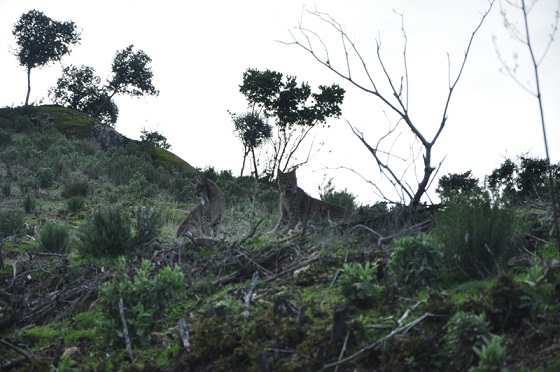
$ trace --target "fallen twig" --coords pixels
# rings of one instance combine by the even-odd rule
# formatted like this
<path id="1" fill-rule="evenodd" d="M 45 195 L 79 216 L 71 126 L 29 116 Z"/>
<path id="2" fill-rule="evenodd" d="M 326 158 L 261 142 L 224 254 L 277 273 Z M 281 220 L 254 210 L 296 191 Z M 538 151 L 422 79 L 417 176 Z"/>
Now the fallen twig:
<path id="1" fill-rule="evenodd" d="M 126 347 L 127 352 L 130 359 L 131 360 L 133 360 L 133 354 L 131 345 L 131 341 L 129 335 L 128 328 L 126 324 L 126 320 L 124 314 L 124 306 L 122 297 L 120 297 L 119 300 L 119 310 L 122 324 L 123 328 L 123 334 L 125 339 Z"/>
<path id="2" fill-rule="evenodd" d="M 336 362 L 329 364 L 325 364 L 320 370 L 325 370 L 330 368 L 335 367 L 344 363 L 351 360 L 364 352 L 374 348 L 386 341 L 392 338 L 396 335 L 400 333 L 405 333 L 407 332 L 425 319 L 429 317 L 438 316 L 427 312 L 419 318 L 403 326 L 397 328 L 384 337 L 368 345 L 349 356 Z"/>
<path id="3" fill-rule="evenodd" d="M 249 310 L 250 302 L 257 284 L 258 278 L 258 271 L 255 271 L 252 277 L 252 280 L 250 288 L 245 298 L 245 302 L 244 306 L 243 315 L 244 318 L 247 318 L 249 314 Z"/>

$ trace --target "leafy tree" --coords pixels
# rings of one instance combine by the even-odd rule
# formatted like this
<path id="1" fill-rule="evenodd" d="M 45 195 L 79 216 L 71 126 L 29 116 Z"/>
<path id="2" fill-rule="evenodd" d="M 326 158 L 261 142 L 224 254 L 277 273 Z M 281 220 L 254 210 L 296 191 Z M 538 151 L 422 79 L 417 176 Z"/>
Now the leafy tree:
<path id="1" fill-rule="evenodd" d="M 439 180 L 436 192 L 439 194 L 442 201 L 448 201 L 455 200 L 462 195 L 464 195 L 474 191 L 480 191 L 478 180 L 472 176 L 470 169 L 469 171 L 461 174 L 451 174 L 442 176 Z"/>
<path id="2" fill-rule="evenodd" d="M 275 132 L 271 139 L 272 153 L 265 166 L 264 172 L 266 180 L 271 181 L 275 175 L 276 168 L 286 170 L 291 161 L 295 158 L 295 154 L 309 132 L 318 124 L 325 124 L 327 119 L 331 117 L 339 118 L 341 111 L 340 107 L 344 98 L 345 90 L 336 84 L 329 86 L 319 85 L 320 93 L 311 93 L 311 87 L 306 83 L 298 84 L 295 76 L 286 76 L 285 80 L 282 73 L 268 70 L 264 71 L 249 69 L 243 73 L 243 83 L 240 87 L 240 92 L 246 97 L 252 116 L 263 117 L 274 121 L 273 131 Z M 241 133 L 252 131 L 241 129 Z M 264 139 L 263 135 L 254 138 Z"/>
<path id="3" fill-rule="evenodd" d="M 165 149 L 167 150 L 171 148 L 171 145 L 167 142 L 167 138 L 157 131 L 153 131 L 149 132 L 145 129 L 141 129 L 141 141 L 154 147 L 159 148 Z"/>
<path id="4" fill-rule="evenodd" d="M 236 134 L 240 139 L 244 147 L 244 152 L 243 163 L 240 176 L 243 176 L 244 169 L 247 156 L 251 154 L 253 161 L 253 173 L 256 179 L 259 177 L 258 164 L 257 156 L 255 150 L 261 146 L 272 137 L 272 127 L 259 115 L 253 112 L 249 112 L 241 115 L 230 114 L 234 123 Z"/>
<path id="5" fill-rule="evenodd" d="M 32 10 L 27 13 L 23 14 L 13 28 L 12 33 L 15 36 L 18 47 L 15 54 L 19 61 L 20 65 L 26 68 L 27 72 L 27 80 L 28 86 L 25 104 L 27 107 L 29 101 L 29 97 L 31 88 L 30 79 L 31 70 L 36 67 L 41 67 L 46 65 L 50 62 L 60 61 L 63 56 L 70 53 L 70 46 L 76 44 L 80 41 L 80 35 L 74 22 L 61 22 L 53 20 L 40 11 Z"/>
<path id="6" fill-rule="evenodd" d="M 490 174 L 487 179 L 489 187 L 495 189 L 503 188 L 505 192 L 511 195 L 517 195 L 520 199 L 525 200 L 529 198 L 541 198 L 546 195 L 549 184 L 549 166 L 546 159 L 539 159 L 524 155 L 519 157 L 518 164 L 510 159 L 506 159 L 503 163 Z M 560 164 L 550 164 L 550 173 L 552 176 L 552 182 L 560 179 Z"/>
<path id="7" fill-rule="evenodd" d="M 109 99 L 108 103 L 104 104 L 108 98 L 107 92 L 101 85 L 101 81 L 92 67 L 82 65 L 80 68 L 71 65 L 63 69 L 62 75 L 57 81 L 57 86 L 49 91 L 49 95 L 54 103 L 73 108 L 92 115 L 102 106 L 101 111 L 97 114 L 97 118 L 104 124 L 112 126 L 117 121 L 118 115 L 118 108 L 113 100 Z"/>
<path id="8" fill-rule="evenodd" d="M 152 84 L 153 74 L 150 66 L 151 58 L 141 50 L 137 52 L 133 52 L 133 45 L 130 45 L 126 48 L 117 52 L 112 64 L 112 77 L 105 88 L 107 94 L 103 102 L 94 113 L 93 116 L 96 117 L 103 111 L 106 105 L 110 103 L 114 96 L 118 94 L 124 94 L 136 97 L 147 95 L 153 95 L 157 96 L 159 93 Z"/>

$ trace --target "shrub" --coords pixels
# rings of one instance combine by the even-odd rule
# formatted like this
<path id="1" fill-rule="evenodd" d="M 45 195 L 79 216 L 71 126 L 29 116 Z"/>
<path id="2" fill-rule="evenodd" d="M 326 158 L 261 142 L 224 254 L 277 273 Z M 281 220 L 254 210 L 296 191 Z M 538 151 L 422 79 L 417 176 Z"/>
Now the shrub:
<path id="1" fill-rule="evenodd" d="M 506 349 L 503 345 L 504 336 L 493 335 L 489 338 L 484 337 L 484 344 L 480 347 L 474 347 L 473 349 L 479 358 L 479 362 L 477 366 L 470 369 L 469 372 L 507 371 L 505 367 L 507 354 Z"/>
<path id="2" fill-rule="evenodd" d="M 521 296 L 521 303 L 520 307 L 529 309 L 530 313 L 533 318 L 547 310 L 550 299 L 554 289 L 552 284 L 547 283 L 546 278 L 546 270 L 544 266 L 535 260 L 530 267 L 526 270 L 523 281 L 521 283 L 523 289 L 525 293 Z"/>
<path id="3" fill-rule="evenodd" d="M 453 279 L 483 279 L 501 272 L 508 260 L 516 254 L 521 246 L 526 232 L 526 227 L 510 202 L 504 198 L 492 198 L 487 191 L 480 194 L 472 194 L 468 197 L 462 198 L 459 203 L 450 205 L 436 215 L 436 225 L 433 231 L 434 235 L 444 246 L 444 264 Z"/>
<path id="4" fill-rule="evenodd" d="M 323 187 L 319 186 L 320 197 L 322 201 L 324 201 L 343 206 L 347 212 L 353 211 L 356 207 L 355 199 L 355 195 L 349 192 L 346 189 L 338 191 L 337 192 L 332 184 L 332 177 Z"/>
<path id="5" fill-rule="evenodd" d="M 48 252 L 57 253 L 65 253 L 67 249 L 68 245 L 69 235 L 69 231 L 68 226 L 62 223 L 56 222 L 47 222 L 42 228 L 40 232 L 40 242 L 42 249 Z"/>
<path id="6" fill-rule="evenodd" d="M 94 212 L 85 224 L 80 227 L 79 236 L 81 242 L 80 249 L 84 254 L 91 254 L 95 256 L 108 255 L 120 255 L 125 253 L 130 246 L 131 240 L 131 219 L 129 214 L 125 212 L 118 206 L 111 205 L 99 209 Z"/>
<path id="7" fill-rule="evenodd" d="M 69 198 L 75 196 L 87 197 L 89 193 L 89 185 L 88 181 L 82 180 L 84 181 L 76 181 L 64 184 L 64 189 L 62 192 L 62 197 Z"/>
<path id="8" fill-rule="evenodd" d="M 460 311 L 451 318 L 445 326 L 446 333 L 443 339 L 446 353 L 450 359 L 452 365 L 458 368 L 472 365 L 475 359 L 476 355 L 473 348 L 481 346 L 485 337 L 490 337 L 490 325 L 484 314 L 478 315 L 473 313 Z"/>
<path id="9" fill-rule="evenodd" d="M 2 195 L 6 197 L 11 196 L 11 183 L 7 181 L 5 181 L 4 183 L 3 181 L 1 188 L 2 186 Z"/>
<path id="10" fill-rule="evenodd" d="M 97 324 L 96 331 L 102 336 L 106 346 L 112 346 L 116 344 L 123 347 L 124 341 L 119 304 L 121 298 L 124 306 L 124 315 L 131 340 L 132 346 L 147 346 L 150 341 L 150 335 L 165 318 L 165 312 L 169 305 L 184 296 L 184 275 L 178 266 L 171 268 L 167 266 L 156 273 L 149 260 L 143 260 L 140 267 L 136 271 L 132 279 L 123 273 L 126 264 L 122 256 L 119 260 L 120 270 L 115 275 L 112 281 L 102 285 L 99 291 L 100 304 L 102 317 Z"/>
<path id="11" fill-rule="evenodd" d="M 50 187 L 53 185 L 54 177 L 54 172 L 52 168 L 48 167 L 42 167 L 37 170 L 35 176 L 38 186 L 41 187 L 45 188 Z"/>
<path id="12" fill-rule="evenodd" d="M 67 205 L 67 209 L 72 212 L 76 212 L 82 209 L 83 206 L 85 202 L 85 198 L 82 196 L 73 196 L 66 200 Z"/>
<path id="13" fill-rule="evenodd" d="M 25 212 L 25 213 L 29 214 L 33 212 L 36 206 L 36 200 L 34 196 L 28 193 L 24 198 L 23 203 L 23 208 Z"/>
<path id="14" fill-rule="evenodd" d="M 135 243 L 139 244 L 146 243 L 155 238 L 158 237 L 164 224 L 161 211 L 154 207 L 141 206 L 134 209 L 135 220 L 136 222 L 134 239 Z"/>
<path id="15" fill-rule="evenodd" d="M 15 235 L 20 232 L 23 228 L 24 222 L 24 218 L 23 211 L 19 210 L 4 209 L 0 209 L 0 238 L 2 239 L 10 236 Z"/>
<path id="16" fill-rule="evenodd" d="M 402 282 L 416 287 L 425 286 L 435 283 L 440 280 L 440 272 L 443 265 L 443 254 L 441 245 L 427 234 L 421 234 L 411 237 L 405 237 L 394 242 L 396 246 L 389 264 L 389 268 L 393 271 Z"/>
<path id="17" fill-rule="evenodd" d="M 368 304 L 380 298 L 382 288 L 375 284 L 378 265 L 371 265 L 368 260 L 364 265 L 357 263 L 344 263 L 342 274 L 339 280 L 339 287 L 343 295 L 352 301 L 356 301 L 360 304 Z"/>

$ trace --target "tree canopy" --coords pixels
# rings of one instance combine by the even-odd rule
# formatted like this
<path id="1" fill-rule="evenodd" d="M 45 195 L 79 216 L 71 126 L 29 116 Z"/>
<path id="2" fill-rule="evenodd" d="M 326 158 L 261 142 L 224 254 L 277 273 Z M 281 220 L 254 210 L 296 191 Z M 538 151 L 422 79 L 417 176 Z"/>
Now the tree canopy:
<path id="1" fill-rule="evenodd" d="M 338 118 L 342 112 L 340 106 L 343 102 L 345 90 L 336 84 L 329 86 L 319 85 L 319 93 L 313 93 L 308 83 L 304 82 L 299 85 L 295 76 L 285 76 L 279 72 L 268 70 L 247 69 L 243 75 L 243 82 L 240 86 L 240 91 L 247 99 L 250 112 L 244 116 L 233 117 L 237 132 L 241 133 L 240 137 L 245 146 L 249 143 L 254 148 L 267 142 L 266 136 L 270 137 L 272 148 L 272 153 L 267 161 L 263 172 L 270 182 L 275 174 L 275 170 L 279 167 L 286 171 L 289 164 L 295 160 L 295 154 L 311 129 L 318 124 L 325 124 L 328 118 Z M 269 136 L 264 123 L 264 119 L 270 119 L 274 123 L 272 127 L 273 135 Z M 247 142 L 247 139 L 256 139 L 260 142 Z M 256 122 L 253 118 L 260 118 Z"/>
<path id="2" fill-rule="evenodd" d="M 27 13 L 23 14 L 13 28 L 12 33 L 15 36 L 18 47 L 15 54 L 19 61 L 20 65 L 26 68 L 28 80 L 28 87 L 25 104 L 28 105 L 30 90 L 30 77 L 31 69 L 44 66 L 51 62 L 59 61 L 65 55 L 70 53 L 70 46 L 76 44 L 80 41 L 80 34 L 74 22 L 61 22 L 53 20 L 40 11 L 32 10 Z"/>

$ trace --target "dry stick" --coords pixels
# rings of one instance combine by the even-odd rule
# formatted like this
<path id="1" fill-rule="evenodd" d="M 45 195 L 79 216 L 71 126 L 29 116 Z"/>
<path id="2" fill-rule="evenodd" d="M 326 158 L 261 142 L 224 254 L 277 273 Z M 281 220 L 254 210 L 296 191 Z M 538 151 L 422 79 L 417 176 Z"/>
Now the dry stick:
<path id="1" fill-rule="evenodd" d="M 425 319 L 425 318 L 429 317 L 438 316 L 428 312 L 419 318 L 403 326 L 399 327 L 395 329 L 390 333 L 386 336 L 363 348 L 351 355 L 345 358 L 334 363 L 324 365 L 320 370 L 325 370 L 342 364 L 352 359 L 366 351 L 374 348 L 380 344 L 390 339 L 399 333 L 405 333 L 411 329 Z"/>
<path id="2" fill-rule="evenodd" d="M 338 361 L 340 361 L 342 358 L 345 352 L 347 347 L 347 343 L 349 338 L 350 332 L 347 332 L 341 351 L 339 355 L 339 357 Z M 335 372 L 337 372 L 339 367 L 338 364 L 335 368 Z"/>
<path id="3" fill-rule="evenodd" d="M 133 354 L 131 345 L 131 341 L 129 336 L 128 327 L 127 327 L 125 318 L 124 313 L 124 306 L 122 297 L 120 297 L 119 300 L 119 309 L 121 320 L 123 327 L 123 332 L 125 340 L 127 353 L 128 353 L 130 360 L 133 360 Z"/>
<path id="4" fill-rule="evenodd" d="M 0 339 L 0 345 L 3 345 L 11 349 L 25 357 L 34 368 L 35 365 L 33 356 L 17 346 L 12 344 L 7 341 L 3 340 Z"/>
<path id="5" fill-rule="evenodd" d="M 247 318 L 249 314 L 249 308 L 251 299 L 257 284 L 258 276 L 258 271 L 257 271 L 253 273 L 252 279 L 251 286 L 245 298 L 245 301 L 243 315 L 244 318 Z"/>
<path id="6" fill-rule="evenodd" d="M 187 350 L 190 348 L 189 334 L 188 330 L 186 326 L 186 322 L 184 318 L 180 318 L 178 322 L 179 330 L 183 345 Z"/>

